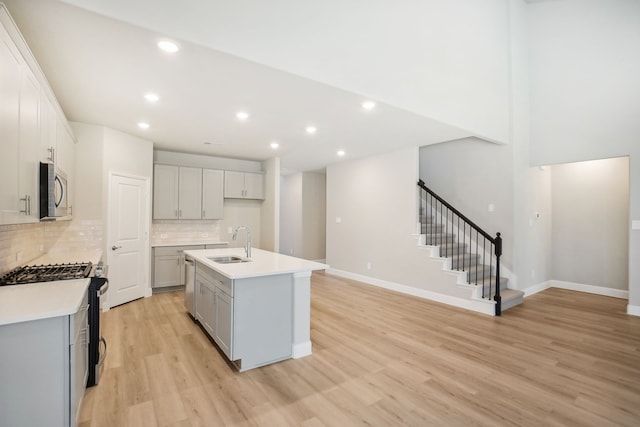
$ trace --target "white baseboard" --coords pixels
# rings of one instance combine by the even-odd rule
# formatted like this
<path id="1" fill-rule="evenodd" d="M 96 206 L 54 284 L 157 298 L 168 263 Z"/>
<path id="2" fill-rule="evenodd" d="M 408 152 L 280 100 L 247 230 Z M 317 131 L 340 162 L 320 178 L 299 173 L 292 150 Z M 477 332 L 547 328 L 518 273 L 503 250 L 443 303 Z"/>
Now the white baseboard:
<path id="1" fill-rule="evenodd" d="M 293 344 L 292 349 L 292 358 L 297 359 L 297 358 L 301 358 L 312 354 L 312 345 L 311 341 L 301 343 Z"/>
<path id="2" fill-rule="evenodd" d="M 546 281 L 535 285 L 533 285 L 523 290 L 524 294 L 524 298 L 526 298 L 537 293 L 545 290 L 551 287 L 551 283 L 550 281 Z"/>
<path id="3" fill-rule="evenodd" d="M 493 316 L 495 315 L 495 304 L 493 301 L 471 300 L 451 296 L 409 286 L 366 276 L 341 270 L 331 268 L 325 271 L 332 275 L 358 281 L 367 284 L 434 301 L 450 305 Z"/>
<path id="4" fill-rule="evenodd" d="M 631 305 L 627 305 L 627 314 L 635 316 L 640 316 L 640 306 Z"/>
<path id="5" fill-rule="evenodd" d="M 584 284 L 562 281 L 550 280 L 550 287 L 577 291 L 600 295 L 607 296 L 624 299 L 628 299 L 628 291 L 624 290 Z"/>

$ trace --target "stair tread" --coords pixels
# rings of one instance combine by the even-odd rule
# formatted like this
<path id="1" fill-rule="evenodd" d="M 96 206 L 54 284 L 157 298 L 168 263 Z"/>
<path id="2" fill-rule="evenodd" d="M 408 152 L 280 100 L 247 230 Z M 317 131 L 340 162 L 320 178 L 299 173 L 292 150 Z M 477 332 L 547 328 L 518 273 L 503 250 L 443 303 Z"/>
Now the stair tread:
<path id="1" fill-rule="evenodd" d="M 524 292 L 519 290 L 511 289 L 505 289 L 500 291 L 502 301 L 509 300 L 517 298 L 522 297 L 524 296 Z"/>

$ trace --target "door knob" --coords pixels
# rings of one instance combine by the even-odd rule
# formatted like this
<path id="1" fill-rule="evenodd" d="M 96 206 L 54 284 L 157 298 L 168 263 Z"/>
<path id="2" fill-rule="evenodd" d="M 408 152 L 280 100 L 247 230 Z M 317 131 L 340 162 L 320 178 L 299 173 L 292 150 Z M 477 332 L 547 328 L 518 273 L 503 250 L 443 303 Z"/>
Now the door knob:
<path id="1" fill-rule="evenodd" d="M 113 252 L 114 251 L 118 249 L 122 248 L 122 246 L 113 245 L 111 248 Z"/>

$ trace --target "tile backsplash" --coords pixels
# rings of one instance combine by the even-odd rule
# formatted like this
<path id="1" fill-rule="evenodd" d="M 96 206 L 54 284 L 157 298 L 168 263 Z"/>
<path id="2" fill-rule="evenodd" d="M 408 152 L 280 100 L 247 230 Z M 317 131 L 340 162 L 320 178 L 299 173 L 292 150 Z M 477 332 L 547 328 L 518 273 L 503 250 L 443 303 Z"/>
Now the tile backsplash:
<path id="1" fill-rule="evenodd" d="M 200 241 L 204 239 L 217 240 L 221 240 L 220 225 L 221 221 L 217 220 L 204 221 L 200 220 L 196 221 L 178 220 L 156 220 L 152 221 L 151 242 L 159 242 L 165 240 L 174 240 L 179 239 L 187 241 L 192 240 Z"/>
<path id="2" fill-rule="evenodd" d="M 103 227 L 101 221 L 89 220 L 91 221 L 66 221 L 44 222 L 32 224 L 8 225 L 0 225 L 0 275 L 18 266 L 27 264 L 43 254 L 48 252 L 69 251 L 78 251 L 103 248 Z"/>

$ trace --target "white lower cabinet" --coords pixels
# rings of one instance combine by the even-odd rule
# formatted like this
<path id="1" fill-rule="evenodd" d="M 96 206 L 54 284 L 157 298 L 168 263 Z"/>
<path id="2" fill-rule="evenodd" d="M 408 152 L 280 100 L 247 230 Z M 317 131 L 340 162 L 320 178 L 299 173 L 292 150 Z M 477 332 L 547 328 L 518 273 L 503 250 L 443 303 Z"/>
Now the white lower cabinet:
<path id="1" fill-rule="evenodd" d="M 152 285 L 153 289 L 158 288 L 176 286 L 181 286 L 185 285 L 185 267 L 184 250 L 193 250 L 204 249 L 205 245 L 190 245 L 188 246 L 178 246 L 156 247 L 153 250 L 153 265 L 152 272 L 153 272 Z"/>
<path id="2" fill-rule="evenodd" d="M 233 362 L 239 370 L 243 371 L 289 358 L 292 354 L 293 312 L 293 278 L 291 274 L 275 275 L 237 279 L 233 280 L 198 262 L 196 262 L 196 319 L 229 360 Z"/>
<path id="3" fill-rule="evenodd" d="M 209 279 L 209 278 L 196 268 L 196 295 L 195 304 L 196 318 L 201 324 L 210 336 L 215 334 L 214 330 L 215 322 L 215 288 Z"/>
<path id="4" fill-rule="evenodd" d="M 86 301 L 76 313 L 69 316 L 61 316 L 0 326 L 0 426 L 39 426 L 62 427 L 76 426 L 78 412 L 85 390 L 88 372 L 88 320 L 87 313 L 88 305 Z"/>

